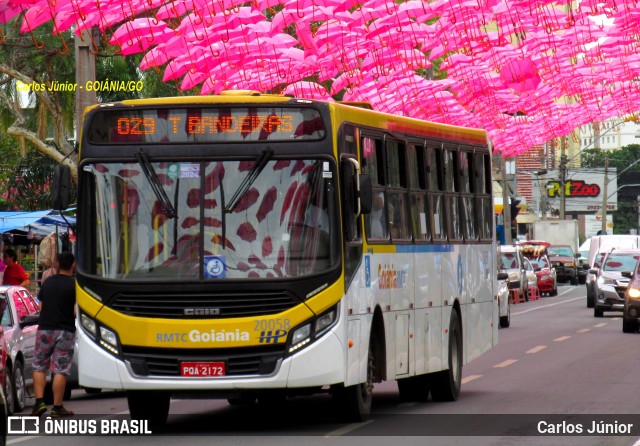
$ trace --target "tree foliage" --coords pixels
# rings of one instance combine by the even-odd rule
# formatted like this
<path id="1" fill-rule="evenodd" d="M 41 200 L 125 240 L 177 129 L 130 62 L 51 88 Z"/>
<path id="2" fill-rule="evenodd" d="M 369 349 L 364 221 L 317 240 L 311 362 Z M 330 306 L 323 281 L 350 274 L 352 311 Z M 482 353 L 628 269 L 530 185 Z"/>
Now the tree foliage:
<path id="1" fill-rule="evenodd" d="M 0 47 L 0 152 L 2 159 L 0 171 L 0 208 L 28 210 L 51 206 L 48 188 L 54 166 L 70 154 L 67 160 L 72 170 L 72 177 L 77 178 L 77 167 L 72 140 L 76 126 L 75 119 L 75 91 L 56 89 L 55 85 L 76 85 L 75 79 L 74 34 L 67 32 L 52 35 L 52 22 L 48 22 L 30 33 L 20 33 L 21 15 L 1 28 L 5 37 Z M 124 57 L 116 53 L 115 47 L 109 46 L 102 39 L 96 55 L 96 80 L 142 80 L 142 91 L 97 91 L 98 103 L 148 97 L 174 96 L 189 93 L 181 92 L 175 82 L 163 83 L 161 71 L 152 70 L 143 72 L 138 68 L 143 55 Z M 37 191 L 38 197 L 24 195 L 29 191 Z"/>
<path id="2" fill-rule="evenodd" d="M 631 185 L 640 184 L 640 144 L 631 144 L 614 151 L 608 151 L 596 148 L 585 150 L 581 153 L 582 166 L 586 168 L 599 168 L 604 169 L 606 164 L 608 170 L 609 180 L 617 174 L 618 198 L 618 210 L 613 214 L 614 233 L 627 234 L 632 229 L 638 229 L 638 217 L 639 213 L 637 196 L 640 195 L 640 187 Z M 614 192 L 609 190 L 608 194 Z"/>

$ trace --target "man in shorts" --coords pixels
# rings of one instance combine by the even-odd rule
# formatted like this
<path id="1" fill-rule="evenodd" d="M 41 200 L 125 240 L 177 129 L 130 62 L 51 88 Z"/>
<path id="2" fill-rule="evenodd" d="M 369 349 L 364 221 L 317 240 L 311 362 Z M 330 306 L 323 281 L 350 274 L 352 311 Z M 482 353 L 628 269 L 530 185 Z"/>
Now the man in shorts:
<path id="1" fill-rule="evenodd" d="M 75 342 L 75 306 L 76 302 L 74 273 L 75 265 L 75 258 L 71 252 L 63 252 L 58 255 L 59 273 L 51 276 L 43 283 L 38 296 L 40 303 L 40 315 L 35 344 L 33 370 L 34 393 L 36 400 L 32 415 L 40 416 L 48 410 L 43 398 L 46 382 L 46 372 L 51 369 L 53 374 L 52 385 L 54 405 L 51 411 L 51 417 L 65 417 L 75 415 L 72 411 L 67 410 L 63 405 L 63 398 L 67 379 L 71 367 Z"/>

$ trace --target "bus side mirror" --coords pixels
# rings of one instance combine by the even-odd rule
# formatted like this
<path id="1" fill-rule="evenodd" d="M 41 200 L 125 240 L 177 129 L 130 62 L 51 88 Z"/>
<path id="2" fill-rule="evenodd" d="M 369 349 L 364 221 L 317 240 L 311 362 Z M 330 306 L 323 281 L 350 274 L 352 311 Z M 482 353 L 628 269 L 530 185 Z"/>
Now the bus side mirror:
<path id="1" fill-rule="evenodd" d="M 51 190 L 51 193 L 53 201 L 53 209 L 61 211 L 66 209 L 69 205 L 71 194 L 71 176 L 70 167 L 59 163 L 54 170 L 54 177 Z"/>
<path id="2" fill-rule="evenodd" d="M 359 193 L 360 197 L 360 206 L 361 214 L 366 215 L 371 213 L 373 204 L 373 198 L 372 185 L 371 180 L 368 174 L 360 174 L 359 179 L 360 183 L 359 187 L 360 191 Z"/>

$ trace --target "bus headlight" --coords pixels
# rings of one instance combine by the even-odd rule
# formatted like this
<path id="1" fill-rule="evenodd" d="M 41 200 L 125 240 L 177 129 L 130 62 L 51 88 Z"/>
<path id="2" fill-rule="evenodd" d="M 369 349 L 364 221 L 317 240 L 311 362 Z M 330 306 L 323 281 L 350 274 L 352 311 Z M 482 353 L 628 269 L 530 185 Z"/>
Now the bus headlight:
<path id="1" fill-rule="evenodd" d="M 95 342 L 103 348 L 115 356 L 120 356 L 121 350 L 118 337 L 116 332 L 100 323 L 86 314 L 81 312 L 80 315 L 80 325 L 84 332 Z"/>
<path id="2" fill-rule="evenodd" d="M 81 321 L 81 325 L 85 330 L 86 331 L 95 338 L 96 336 L 97 331 L 97 327 L 95 321 L 84 314 L 81 314 L 80 321 Z"/>
<path id="3" fill-rule="evenodd" d="M 117 338 L 116 334 L 112 331 L 104 327 L 100 327 L 100 344 L 104 347 L 110 350 L 115 354 L 119 353 L 118 352 L 118 345 Z"/>
<path id="4" fill-rule="evenodd" d="M 299 350 L 319 338 L 331 328 L 336 322 L 338 318 L 338 307 L 337 305 L 328 311 L 318 316 L 292 331 L 289 342 L 289 346 L 288 353 L 291 354 Z"/>
<path id="5" fill-rule="evenodd" d="M 311 331 L 311 324 L 306 325 L 299 328 L 293 333 L 291 343 L 294 345 L 299 344 L 310 337 Z"/>

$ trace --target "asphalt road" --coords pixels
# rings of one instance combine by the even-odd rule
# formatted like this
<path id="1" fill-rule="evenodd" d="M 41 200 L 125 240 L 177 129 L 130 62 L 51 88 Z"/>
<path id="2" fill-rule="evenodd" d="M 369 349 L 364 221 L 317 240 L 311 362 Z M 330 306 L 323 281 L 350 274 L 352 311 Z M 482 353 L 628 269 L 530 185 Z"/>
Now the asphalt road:
<path id="1" fill-rule="evenodd" d="M 458 401 L 451 403 L 402 403 L 398 397 L 396 384 L 392 382 L 375 385 L 374 416 L 366 423 L 344 424 L 337 420 L 330 399 L 325 396 L 301 398 L 270 406 L 233 407 L 223 400 L 172 400 L 169 422 L 165 431 L 143 436 L 9 436 L 8 445 L 66 445 L 106 444 L 167 445 L 181 444 L 208 445 L 356 445 L 378 446 L 398 445 L 640 445 L 640 373 L 639 334 L 622 334 L 620 313 L 606 313 L 604 318 L 594 318 L 592 309 L 586 309 L 585 286 L 564 286 L 559 287 L 559 295 L 512 306 L 511 328 L 500 330 L 500 345 L 464 367 L 462 392 Z M 81 390 L 74 390 L 72 400 L 65 404 L 79 414 L 88 414 L 101 419 L 127 418 L 126 398 L 122 392 L 104 392 L 99 395 L 87 395 Z M 585 434 L 595 424 L 596 430 L 606 427 L 624 435 L 576 435 L 579 426 Z"/>

